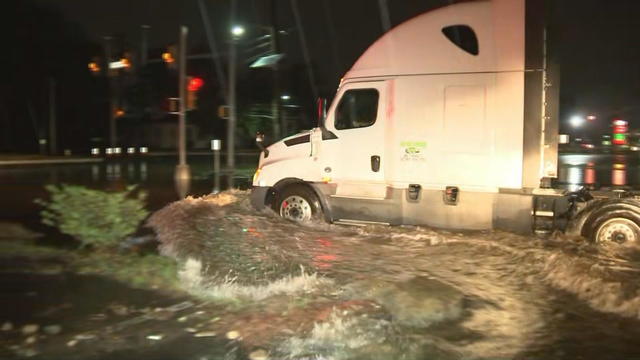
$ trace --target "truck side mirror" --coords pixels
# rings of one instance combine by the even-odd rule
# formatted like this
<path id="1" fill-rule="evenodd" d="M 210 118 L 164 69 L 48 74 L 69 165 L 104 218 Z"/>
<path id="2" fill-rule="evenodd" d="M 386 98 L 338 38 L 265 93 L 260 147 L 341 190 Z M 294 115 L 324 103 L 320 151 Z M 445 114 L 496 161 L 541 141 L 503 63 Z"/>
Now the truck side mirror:
<path id="1" fill-rule="evenodd" d="M 264 143 L 264 137 L 265 137 L 263 133 L 258 132 L 256 135 L 255 142 L 256 140 L 256 145 L 265 153 L 265 157 L 269 155 L 269 151 L 265 148 Z"/>
<path id="2" fill-rule="evenodd" d="M 317 123 L 319 128 L 323 128 L 326 117 L 327 107 L 327 99 L 321 97 L 317 99 L 317 103 L 318 123 Z"/>

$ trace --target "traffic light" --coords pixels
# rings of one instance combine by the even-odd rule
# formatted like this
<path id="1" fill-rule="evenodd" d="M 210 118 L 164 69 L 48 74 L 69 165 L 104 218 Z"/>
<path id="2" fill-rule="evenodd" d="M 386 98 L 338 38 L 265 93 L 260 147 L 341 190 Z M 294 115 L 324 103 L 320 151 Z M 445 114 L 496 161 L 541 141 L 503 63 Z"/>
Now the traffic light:
<path id="1" fill-rule="evenodd" d="M 94 57 L 91 62 L 88 63 L 88 68 L 90 72 L 94 75 L 100 75 L 102 71 L 101 62 L 100 58 L 96 57 Z"/>
<path id="2" fill-rule="evenodd" d="M 187 110 L 194 110 L 197 106 L 198 92 L 204 84 L 204 82 L 201 78 L 197 77 L 189 76 L 187 79 L 187 87 L 186 102 L 186 106 Z"/>
<path id="3" fill-rule="evenodd" d="M 167 47 L 166 51 L 162 53 L 162 59 L 165 64 L 170 68 L 175 69 L 177 66 L 177 57 L 178 51 L 177 53 L 177 48 L 175 45 L 171 45 Z"/>

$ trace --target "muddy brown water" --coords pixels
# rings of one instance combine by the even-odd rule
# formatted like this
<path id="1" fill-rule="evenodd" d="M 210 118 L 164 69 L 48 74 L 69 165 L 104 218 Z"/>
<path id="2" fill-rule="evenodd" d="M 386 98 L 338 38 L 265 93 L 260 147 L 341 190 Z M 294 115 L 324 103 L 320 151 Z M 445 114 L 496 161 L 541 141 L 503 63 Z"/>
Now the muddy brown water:
<path id="1" fill-rule="evenodd" d="M 301 355 L 341 359 L 376 358 L 386 358 L 491 359 L 631 359 L 640 357 L 640 287 L 637 276 L 640 269 L 640 254 L 636 248 L 598 248 L 581 239 L 555 238 L 546 240 L 500 232 L 451 232 L 418 227 L 374 227 L 354 228 L 322 224 L 302 226 L 284 221 L 269 213 L 255 214 L 248 204 L 247 193 L 235 192 L 236 202 L 223 206 L 229 199 L 191 199 L 176 203 L 157 214 L 156 227 L 167 252 L 183 258 L 195 258 L 222 273 L 234 265 L 232 260 L 221 258 L 230 243 L 237 243 L 240 252 L 255 248 L 258 255 L 278 256 L 282 262 L 302 265 L 332 282 L 318 297 L 330 293 L 341 299 L 374 301 L 382 306 L 387 316 L 375 321 L 345 325 L 341 323 L 321 333 L 295 334 L 294 341 L 280 339 L 280 345 L 274 345 L 274 352 L 285 358 L 305 358 Z M 267 276 L 263 282 L 237 267 L 234 275 L 238 283 L 265 285 L 275 281 Z M 209 284 L 196 291 L 214 296 L 224 290 Z M 265 261 L 257 260 L 251 263 L 259 268 Z M 349 339 L 350 334 L 359 334 L 357 340 Z"/>
<path id="2" fill-rule="evenodd" d="M 252 313 L 250 327 L 272 326 L 260 346 L 267 349 L 274 359 L 640 359 L 640 253 L 634 248 L 596 247 L 582 240 L 561 237 L 542 239 L 499 232 L 452 232 L 419 227 L 372 227 L 356 228 L 322 224 L 302 226 L 284 221 L 267 212 L 256 214 L 248 205 L 245 192 L 231 193 L 234 201 L 225 205 L 216 199 L 182 201 L 160 211 L 158 233 L 164 245 L 176 245 L 165 253 L 179 256 L 183 262 L 191 257 L 210 268 L 198 270 L 205 280 L 190 289 L 205 300 L 228 288 L 212 286 L 223 282 L 221 277 L 207 278 L 233 269 L 236 283 L 249 293 L 257 286 L 270 286 L 282 278 L 299 274 L 301 269 L 327 282 L 288 294 L 262 298 L 245 309 Z M 123 162 L 118 173 L 113 167 L 58 168 L 55 180 L 45 177 L 49 170 L 1 170 L 2 194 L 8 194 L 2 208 L 4 219 L 36 223 L 31 198 L 43 195 L 42 184 L 49 182 L 88 183 L 100 188 L 106 184 L 140 182 L 150 192 L 153 210 L 177 199 L 168 169 L 151 164 L 130 168 Z M 4 316 L 18 323 L 32 321 L 40 311 L 30 305 L 30 294 L 50 294 L 36 297 L 43 304 L 65 303 L 64 297 L 101 298 L 95 294 L 110 294 L 106 299 L 139 306 L 163 299 L 96 279 L 35 277 L 29 278 L 14 274 L 2 276 L 4 295 Z M 234 353 L 225 340 L 205 342 L 183 335 L 163 340 L 150 347 L 92 355 L 85 358 L 212 359 L 244 358 L 248 352 Z M 592 155 L 582 155 L 564 160 L 561 175 L 580 171 L 574 182 L 587 183 L 593 179 L 589 163 L 595 158 L 596 178 L 611 183 L 622 179 L 621 167 L 603 165 Z M 370 300 L 379 307 L 374 311 L 356 316 L 342 313 L 339 305 L 329 318 L 304 307 L 314 303 L 340 304 Z M 66 327 L 98 309 L 79 307 L 66 318 L 50 318 Z M 211 179 L 196 179 L 191 190 L 196 196 L 210 193 Z M 635 160 L 625 157 L 625 183 L 634 183 L 636 168 L 629 165 Z M 298 311 L 280 309 L 277 303 L 296 302 Z M 314 324 L 292 330 L 291 322 Z M 282 320 L 295 313 L 296 318 L 288 322 Z M 287 328 L 273 325 L 286 322 Z"/>

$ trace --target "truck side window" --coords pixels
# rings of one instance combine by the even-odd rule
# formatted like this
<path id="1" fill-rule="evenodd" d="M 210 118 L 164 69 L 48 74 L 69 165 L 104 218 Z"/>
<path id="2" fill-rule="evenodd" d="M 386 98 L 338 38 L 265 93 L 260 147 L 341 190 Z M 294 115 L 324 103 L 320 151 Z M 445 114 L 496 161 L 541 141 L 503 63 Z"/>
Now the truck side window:
<path id="1" fill-rule="evenodd" d="M 447 26 L 442 29 L 443 34 L 453 43 L 461 49 L 470 54 L 475 56 L 479 54 L 479 48 L 477 36 L 472 28 L 466 25 L 453 25 L 451 26 Z"/>
<path id="2" fill-rule="evenodd" d="M 379 95 L 377 89 L 353 89 L 345 92 L 336 109 L 334 126 L 338 130 L 358 128 L 371 126 L 375 123 L 377 115 Z"/>

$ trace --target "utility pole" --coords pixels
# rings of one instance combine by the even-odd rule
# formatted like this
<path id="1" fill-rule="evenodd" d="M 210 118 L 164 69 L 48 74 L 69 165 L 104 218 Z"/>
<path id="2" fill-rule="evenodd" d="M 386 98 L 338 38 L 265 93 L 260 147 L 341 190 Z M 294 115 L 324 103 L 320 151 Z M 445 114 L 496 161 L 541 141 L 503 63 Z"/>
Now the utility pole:
<path id="1" fill-rule="evenodd" d="M 56 85 L 54 77 L 50 77 L 49 80 L 49 147 L 50 145 L 49 151 L 50 155 L 55 155 L 57 152 L 57 125 L 56 112 L 57 108 L 56 103 Z"/>
<path id="2" fill-rule="evenodd" d="M 387 0 L 378 0 L 382 25 L 384 32 L 385 33 L 389 31 L 391 27 L 390 17 L 389 10 L 387 2 Z"/>
<path id="3" fill-rule="evenodd" d="M 191 178 L 190 170 L 186 160 L 186 83 L 187 43 L 188 29 L 185 25 L 180 27 L 179 62 L 179 108 L 178 135 L 178 148 L 179 162 L 176 167 L 175 178 L 179 180 L 185 180 Z"/>
<path id="4" fill-rule="evenodd" d="M 148 58 L 148 32 L 151 26 L 147 25 L 141 25 L 141 38 L 140 59 L 140 67 L 142 68 L 147 64 Z"/>
<path id="5" fill-rule="evenodd" d="M 221 93 L 226 103 L 228 101 L 228 92 L 226 80 L 222 69 L 222 65 L 220 61 L 219 53 L 217 45 L 211 29 L 211 26 L 207 10 L 203 0 L 199 0 L 198 3 L 201 16 L 210 51 L 212 56 L 211 57 L 214 64 L 217 79 L 220 84 Z"/>
<path id="6" fill-rule="evenodd" d="M 233 172 L 235 165 L 235 131 L 237 122 L 236 95 L 236 45 L 237 39 L 233 34 L 229 46 L 229 82 L 229 115 L 227 131 L 227 166 L 229 171 Z M 235 0 L 231 0 L 230 18 L 232 26 L 235 22 L 236 2 Z"/>
<path id="7" fill-rule="evenodd" d="M 281 137 L 281 131 L 287 132 L 286 126 L 285 122 L 281 122 L 280 109 L 280 90 L 278 66 L 277 61 L 272 65 L 273 77 L 273 94 L 271 106 L 272 110 L 272 123 L 274 140 L 279 140 Z M 275 0 L 270 0 L 271 14 L 270 40 L 271 48 L 271 54 L 275 55 L 278 54 L 279 45 L 278 42 L 277 8 Z"/>
<path id="8" fill-rule="evenodd" d="M 319 94 L 311 61 L 310 55 L 304 33 L 304 29 L 300 13 L 297 2 L 297 0 L 290 0 L 291 6 L 294 14 L 296 25 L 299 31 L 299 37 L 307 70 L 307 73 L 309 78 L 310 86 L 312 90 L 315 99 L 319 98 Z"/>
<path id="9" fill-rule="evenodd" d="M 117 132 L 116 123 L 117 97 L 116 92 L 117 92 L 114 71 L 110 69 L 110 65 L 112 58 L 112 52 L 111 43 L 112 37 L 108 36 L 104 36 L 105 44 L 105 69 L 107 76 L 110 100 L 109 101 L 109 143 L 111 148 L 116 147 L 117 141 L 116 136 Z"/>

